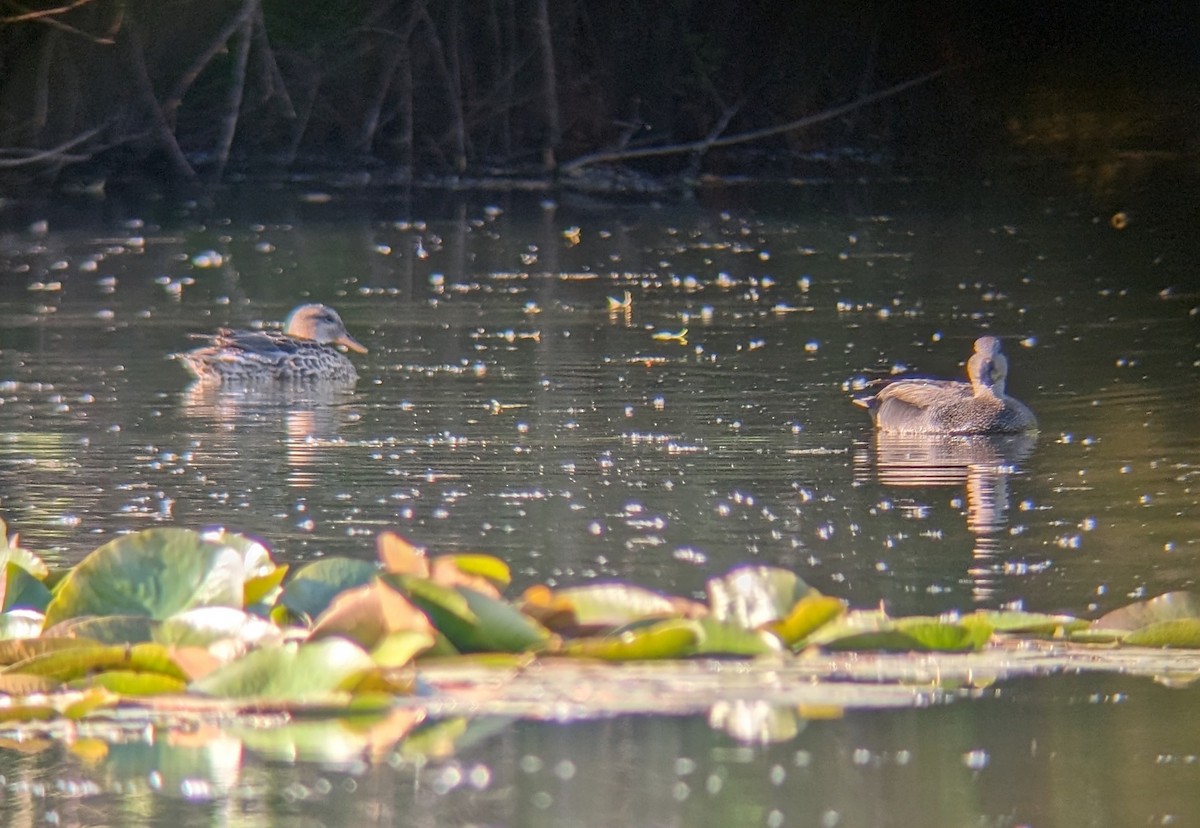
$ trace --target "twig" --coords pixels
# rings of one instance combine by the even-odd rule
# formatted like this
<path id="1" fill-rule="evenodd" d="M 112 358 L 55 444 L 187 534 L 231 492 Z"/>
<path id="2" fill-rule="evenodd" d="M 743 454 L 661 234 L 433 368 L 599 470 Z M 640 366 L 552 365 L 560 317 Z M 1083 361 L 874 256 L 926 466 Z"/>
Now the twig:
<path id="1" fill-rule="evenodd" d="M 74 0 L 74 2 L 56 8 L 33 10 L 26 10 L 24 13 L 0 19 L 1 24 L 24 22 L 35 20 L 42 21 L 47 17 L 64 14 L 72 10 L 93 1 L 91 0 Z"/>
<path id="2" fill-rule="evenodd" d="M 87 156 L 79 156 L 67 155 L 66 151 L 85 142 L 103 130 L 107 124 L 87 131 L 55 147 L 44 150 L 30 150 L 19 148 L 0 148 L 0 153 L 7 154 L 30 153 L 19 158 L 0 158 L 0 168 L 13 168 L 37 163 L 45 160 L 62 161 L 73 161 L 86 160 Z"/>
<path id="3" fill-rule="evenodd" d="M 254 25 L 255 39 L 266 78 L 267 93 L 262 100 L 267 100 L 276 95 L 280 97 L 284 110 L 284 116 L 290 120 L 297 117 L 296 111 L 268 37 L 263 11 L 260 2 L 254 16 Z"/>
<path id="4" fill-rule="evenodd" d="M 677 144 L 613 151 L 598 152 L 578 157 L 562 165 L 561 172 L 569 173 L 597 163 L 619 162 L 632 159 L 694 152 L 754 141 L 801 129 L 836 118 L 861 107 L 875 103 L 927 82 L 945 73 L 949 69 L 945 67 L 873 93 L 859 97 L 851 101 L 787 123 L 714 139 L 708 138 Z"/>

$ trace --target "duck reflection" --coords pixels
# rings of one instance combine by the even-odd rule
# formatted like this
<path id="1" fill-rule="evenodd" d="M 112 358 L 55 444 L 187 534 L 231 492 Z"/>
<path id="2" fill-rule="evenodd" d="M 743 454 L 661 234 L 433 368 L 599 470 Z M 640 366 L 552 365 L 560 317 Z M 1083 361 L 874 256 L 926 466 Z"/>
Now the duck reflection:
<path id="1" fill-rule="evenodd" d="M 242 389 L 230 390 L 194 382 L 183 394 L 184 416 L 209 421 L 217 432 L 238 433 L 236 453 L 246 458 L 263 459 L 263 453 L 282 442 L 287 472 L 286 481 L 289 488 L 307 488 L 321 484 L 322 470 L 337 466 L 330 454 L 341 441 L 339 432 L 342 425 L 357 418 L 357 412 L 346 404 L 352 397 L 346 390 L 334 385 L 316 385 L 301 389 L 281 388 L 268 392 L 258 388 L 251 393 Z"/>
<path id="2" fill-rule="evenodd" d="M 1004 435 L 949 435 L 876 432 L 869 452 L 860 453 L 855 459 L 861 473 L 873 467 L 879 483 L 895 487 L 965 486 L 967 509 L 967 526 L 975 539 L 971 574 L 976 600 L 987 599 L 994 591 L 995 564 L 1002 552 L 1000 535 L 1007 526 L 1008 496 L 1008 479 L 1032 453 L 1036 443 L 1036 433 Z"/>

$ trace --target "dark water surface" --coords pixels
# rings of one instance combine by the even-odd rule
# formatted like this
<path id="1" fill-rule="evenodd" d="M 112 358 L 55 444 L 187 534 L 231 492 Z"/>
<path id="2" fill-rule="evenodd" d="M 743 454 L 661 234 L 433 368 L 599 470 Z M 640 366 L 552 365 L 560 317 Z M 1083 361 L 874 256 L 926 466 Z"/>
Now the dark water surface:
<path id="1" fill-rule="evenodd" d="M 1007 606 L 1091 616 L 1141 597 L 1195 586 L 1200 567 L 1200 390 L 1200 245 L 1191 198 L 1172 185 L 1131 193 L 1126 202 L 969 184 L 956 190 L 858 185 L 727 194 L 716 208 L 702 203 L 642 206 L 493 194 L 430 198 L 426 203 L 281 190 L 240 192 L 212 207 L 108 202 L 0 212 L 0 514 L 31 548 L 66 566 L 120 532 L 158 524 L 221 524 L 263 536 L 279 561 L 373 554 L 372 535 L 388 526 L 437 551 L 481 550 L 507 559 L 521 587 L 616 578 L 683 594 L 701 594 L 706 579 L 747 561 L 788 567 L 825 592 L 899 614 Z M 169 761 L 146 745 L 123 779 L 116 748 L 100 766 L 73 770 L 71 753 L 0 754 L 11 808 L 115 812 L 147 797 L 140 819 L 195 823 L 324 823 L 562 825 L 1108 825 L 1200 823 L 1199 749 L 1196 690 L 1169 690 L 1144 680 L 1089 677 L 1029 683 L 997 697 L 930 709 L 852 713 L 837 721 L 799 719 L 796 735 L 771 746 L 749 745 L 699 717 L 624 718 L 566 725 L 516 723 L 444 763 L 414 770 L 398 760 L 331 775 L 305 764 L 281 769 L 249 749 L 217 791 L 218 807 L 185 805 L 175 781 L 155 796 L 142 767 Z M 282 319 L 294 304 L 312 300 L 334 305 L 370 353 L 354 357 L 362 377 L 352 398 L 244 398 L 193 392 L 171 353 L 194 345 L 187 334 Z M 899 370 L 958 378 L 979 333 L 1002 336 L 1010 365 L 1008 390 L 1036 412 L 1042 429 L 1035 441 L 876 441 L 864 411 L 849 402 L 864 382 Z M 74 777 L 100 781 L 77 797 L 55 786 Z"/>

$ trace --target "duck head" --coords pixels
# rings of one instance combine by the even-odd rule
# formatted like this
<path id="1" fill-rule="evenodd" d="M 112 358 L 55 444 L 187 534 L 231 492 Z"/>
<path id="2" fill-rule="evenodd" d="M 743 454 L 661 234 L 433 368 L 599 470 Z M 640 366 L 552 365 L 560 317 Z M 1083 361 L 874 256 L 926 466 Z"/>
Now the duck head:
<path id="1" fill-rule="evenodd" d="M 285 324 L 285 332 L 290 336 L 314 341 L 321 344 L 339 344 L 359 353 L 366 353 L 367 349 L 348 333 L 340 316 L 331 308 L 322 304 L 306 304 L 295 308 L 289 316 Z"/>

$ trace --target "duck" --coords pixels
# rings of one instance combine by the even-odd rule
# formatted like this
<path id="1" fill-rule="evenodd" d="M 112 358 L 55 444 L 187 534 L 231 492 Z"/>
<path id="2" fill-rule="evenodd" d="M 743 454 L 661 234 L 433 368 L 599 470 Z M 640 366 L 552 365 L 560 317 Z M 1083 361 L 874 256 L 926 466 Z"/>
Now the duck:
<path id="1" fill-rule="evenodd" d="M 1004 392 L 1008 369 L 1007 359 L 1001 351 L 1001 340 L 994 336 L 982 336 L 975 340 L 973 353 L 967 363 L 968 382 L 928 379 L 904 379 L 891 382 L 873 396 L 855 399 L 856 404 L 868 409 L 878 431 L 890 433 L 959 435 L 1028 433 L 1037 431 L 1037 420 L 1029 407 Z"/>
<path id="2" fill-rule="evenodd" d="M 215 334 L 207 335 L 209 344 L 175 356 L 202 386 L 330 385 L 351 386 L 357 382 L 358 374 L 351 360 L 335 346 L 339 345 L 357 353 L 366 353 L 367 349 L 349 334 L 342 319 L 334 309 L 322 304 L 304 304 L 292 309 L 282 331 L 219 329 Z"/>

